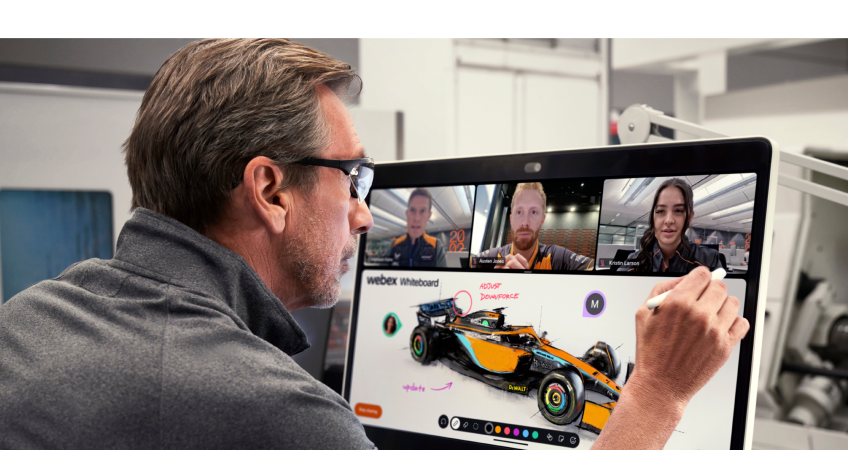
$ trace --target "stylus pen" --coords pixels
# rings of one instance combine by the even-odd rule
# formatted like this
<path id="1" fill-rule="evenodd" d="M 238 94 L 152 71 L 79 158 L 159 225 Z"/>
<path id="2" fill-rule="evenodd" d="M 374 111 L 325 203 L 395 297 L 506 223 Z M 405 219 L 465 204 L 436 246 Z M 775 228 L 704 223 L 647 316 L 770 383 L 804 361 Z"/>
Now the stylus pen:
<path id="1" fill-rule="evenodd" d="M 666 297 L 673 289 L 648 300 L 646 305 L 649 310 L 653 310 L 661 304 Z M 723 280 L 727 273 L 723 268 L 718 268 L 712 272 L 711 280 Z"/>

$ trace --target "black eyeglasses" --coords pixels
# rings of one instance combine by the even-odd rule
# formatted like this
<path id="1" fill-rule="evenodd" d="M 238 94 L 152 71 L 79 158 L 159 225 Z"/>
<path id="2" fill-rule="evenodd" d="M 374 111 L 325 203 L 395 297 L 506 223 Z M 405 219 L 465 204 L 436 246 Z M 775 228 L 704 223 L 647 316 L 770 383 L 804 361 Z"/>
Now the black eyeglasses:
<path id="1" fill-rule="evenodd" d="M 374 162 L 373 158 L 364 158 L 348 160 L 341 160 L 308 158 L 296 162 L 297 164 L 335 168 L 341 170 L 345 175 L 349 176 L 351 182 L 350 191 L 352 198 L 357 198 L 359 203 L 363 201 L 369 192 L 374 178 Z"/>

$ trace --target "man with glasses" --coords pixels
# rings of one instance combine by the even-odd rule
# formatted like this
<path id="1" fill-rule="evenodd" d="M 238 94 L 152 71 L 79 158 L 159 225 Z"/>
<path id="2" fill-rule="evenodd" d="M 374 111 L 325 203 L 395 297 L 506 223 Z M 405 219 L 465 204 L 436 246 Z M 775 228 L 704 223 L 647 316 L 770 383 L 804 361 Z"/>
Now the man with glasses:
<path id="1" fill-rule="evenodd" d="M 113 260 L 88 260 L 72 265 L 55 279 L 37 283 L 0 307 L 0 448 L 309 448 L 350 449 L 373 448 L 348 402 L 299 367 L 290 356 L 309 348 L 307 337 L 289 312 L 304 307 L 330 308 L 340 293 L 339 281 L 357 247 L 358 236 L 372 228 L 372 217 L 364 201 L 373 178 L 373 162 L 366 156 L 341 99 L 356 76 L 349 66 L 305 46 L 285 40 L 208 40 L 191 43 L 171 56 L 157 73 L 144 96 L 133 131 L 124 146 L 128 174 L 133 193 L 133 215 L 121 231 Z M 649 298 L 674 288 L 661 307 L 649 312 L 643 304 L 637 315 L 637 361 L 630 382 L 594 448 L 662 448 L 689 400 L 721 366 L 748 328 L 719 280 L 711 282 L 707 270 L 695 270 L 685 278 L 658 283 Z M 700 367 L 697 376 L 677 367 Z"/>
<path id="2" fill-rule="evenodd" d="M 302 370 L 290 356 L 309 348 L 308 339 L 289 312 L 304 307 L 330 308 L 340 295 L 340 280 L 357 248 L 358 236 L 372 228 L 372 218 L 364 200 L 373 181 L 373 160 L 367 158 L 342 100 L 357 77 L 349 66 L 305 46 L 285 40 L 209 40 L 192 43 L 171 56 L 158 71 L 144 97 L 134 128 L 124 147 L 134 212 L 121 231 L 114 260 L 86 260 L 12 298 L 0 311 L 0 448 L 100 448 L 104 447 L 169 448 L 374 448 L 346 400 Z"/>

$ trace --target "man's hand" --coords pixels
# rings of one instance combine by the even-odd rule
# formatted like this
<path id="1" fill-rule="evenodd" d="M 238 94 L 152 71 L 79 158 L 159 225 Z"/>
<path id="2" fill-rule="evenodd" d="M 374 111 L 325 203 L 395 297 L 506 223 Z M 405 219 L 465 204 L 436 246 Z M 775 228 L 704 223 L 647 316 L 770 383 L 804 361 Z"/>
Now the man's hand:
<path id="1" fill-rule="evenodd" d="M 674 386 L 673 393 L 685 405 L 712 377 L 728 359 L 732 350 L 749 330 L 748 320 L 738 316 L 740 301 L 735 297 L 727 297 L 727 287 L 723 281 L 711 280 L 711 273 L 705 268 L 699 268 L 685 277 L 660 283 L 655 286 L 649 298 L 671 290 L 660 306 L 651 312 L 644 303 L 636 313 L 636 325 L 637 341 L 634 380 L 654 384 L 661 379 L 664 386 Z"/>
<path id="2" fill-rule="evenodd" d="M 657 309 L 649 310 L 644 303 L 636 313 L 636 364 L 613 414 L 593 448 L 597 450 L 625 448 L 659 449 L 663 447 L 679 421 L 688 402 L 715 374 L 728 359 L 732 350 L 746 334 L 750 327 L 747 320 L 738 316 L 740 304 L 737 298 L 727 296 L 727 286 L 721 281 L 712 281 L 710 272 L 705 268 L 699 268 L 684 277 L 659 283 L 654 287 L 648 299 L 673 289 Z"/>
<path id="3" fill-rule="evenodd" d="M 495 269 L 519 269 L 526 270 L 529 268 L 529 264 L 523 256 L 519 254 L 510 254 L 505 257 L 504 264 L 495 266 Z"/>

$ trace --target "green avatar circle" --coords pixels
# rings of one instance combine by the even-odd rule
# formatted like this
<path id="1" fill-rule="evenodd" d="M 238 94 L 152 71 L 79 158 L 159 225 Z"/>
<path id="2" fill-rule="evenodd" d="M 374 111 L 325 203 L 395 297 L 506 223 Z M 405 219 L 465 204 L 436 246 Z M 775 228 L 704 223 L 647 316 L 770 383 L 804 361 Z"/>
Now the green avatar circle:
<path id="1" fill-rule="evenodd" d="M 400 320 L 398 316 L 394 313 L 390 311 L 384 318 L 382 322 L 382 328 L 383 332 L 387 337 L 391 337 L 395 335 L 401 329 L 402 325 Z"/>

